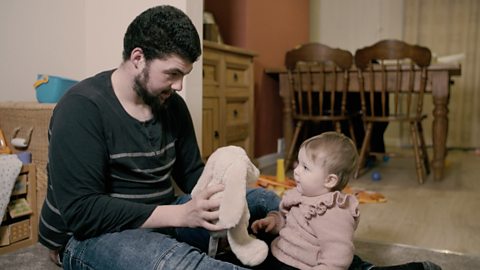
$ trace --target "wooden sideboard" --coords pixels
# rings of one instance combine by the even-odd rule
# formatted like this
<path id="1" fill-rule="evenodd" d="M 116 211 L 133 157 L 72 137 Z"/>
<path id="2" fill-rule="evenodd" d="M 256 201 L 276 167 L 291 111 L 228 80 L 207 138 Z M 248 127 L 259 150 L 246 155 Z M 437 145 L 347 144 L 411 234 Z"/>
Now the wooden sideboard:
<path id="1" fill-rule="evenodd" d="M 214 150 L 221 146 L 232 145 L 236 145 L 244 148 L 250 158 L 254 158 L 254 93 L 253 60 L 255 53 L 235 47 L 212 42 L 208 41 L 204 41 L 203 52 L 203 112 L 202 157 L 206 160 Z"/>

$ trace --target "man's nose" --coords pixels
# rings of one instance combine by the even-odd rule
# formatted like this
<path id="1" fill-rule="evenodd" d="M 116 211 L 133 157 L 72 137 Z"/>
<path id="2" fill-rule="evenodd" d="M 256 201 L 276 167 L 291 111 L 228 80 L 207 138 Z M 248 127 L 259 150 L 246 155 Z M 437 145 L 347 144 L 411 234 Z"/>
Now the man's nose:
<path id="1" fill-rule="evenodd" d="M 171 86 L 171 89 L 178 92 L 182 90 L 183 86 L 183 79 L 184 78 L 176 80 Z"/>

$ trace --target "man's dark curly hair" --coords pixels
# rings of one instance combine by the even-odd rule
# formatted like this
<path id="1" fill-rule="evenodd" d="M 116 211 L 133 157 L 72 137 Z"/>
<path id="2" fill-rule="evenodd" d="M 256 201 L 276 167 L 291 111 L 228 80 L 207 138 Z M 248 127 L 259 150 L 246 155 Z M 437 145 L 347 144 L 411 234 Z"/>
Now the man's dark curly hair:
<path id="1" fill-rule="evenodd" d="M 151 8 L 143 12 L 134 19 L 128 27 L 124 37 L 124 42 L 123 61 L 127 60 L 134 48 L 141 48 L 147 61 L 159 58 L 161 59 L 172 54 L 176 54 L 192 63 L 196 61 L 201 53 L 200 38 L 192 22 L 184 12 L 172 6 L 164 5 Z"/>

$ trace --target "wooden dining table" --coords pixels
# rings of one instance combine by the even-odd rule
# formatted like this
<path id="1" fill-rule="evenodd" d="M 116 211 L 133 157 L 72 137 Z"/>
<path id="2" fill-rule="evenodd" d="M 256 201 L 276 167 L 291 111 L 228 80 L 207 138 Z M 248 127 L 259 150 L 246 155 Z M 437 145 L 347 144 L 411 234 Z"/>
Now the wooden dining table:
<path id="1" fill-rule="evenodd" d="M 448 122 L 450 86 L 453 82 L 452 77 L 461 75 L 461 66 L 458 64 L 452 64 L 436 63 L 429 66 L 427 74 L 428 78 L 426 91 L 432 95 L 434 108 L 432 112 L 433 117 L 432 130 L 433 157 L 432 164 L 433 175 L 435 182 L 440 180 L 444 177 L 445 163 L 447 149 L 446 145 L 448 132 Z M 293 129 L 293 122 L 291 114 L 290 102 L 290 94 L 288 80 L 288 74 L 285 67 L 274 67 L 265 69 L 266 74 L 279 82 L 279 94 L 283 103 L 283 133 L 285 141 L 285 149 L 288 149 L 292 137 Z M 350 82 L 349 91 L 359 91 L 359 87 L 357 71 L 354 67 L 350 71 Z M 420 76 L 415 77 L 420 79 Z"/>

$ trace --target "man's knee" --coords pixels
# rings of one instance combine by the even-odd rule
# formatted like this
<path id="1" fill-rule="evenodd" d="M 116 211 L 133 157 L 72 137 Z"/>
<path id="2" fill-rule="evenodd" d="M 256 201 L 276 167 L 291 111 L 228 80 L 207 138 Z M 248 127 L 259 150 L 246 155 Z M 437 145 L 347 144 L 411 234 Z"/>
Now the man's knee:
<path id="1" fill-rule="evenodd" d="M 262 188 L 252 188 L 247 190 L 247 201 L 249 208 L 251 219 L 258 219 L 264 217 L 268 212 L 273 211 L 277 211 L 279 206 L 280 201 L 280 197 L 273 191 Z"/>

